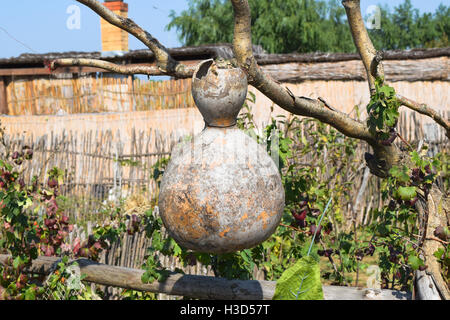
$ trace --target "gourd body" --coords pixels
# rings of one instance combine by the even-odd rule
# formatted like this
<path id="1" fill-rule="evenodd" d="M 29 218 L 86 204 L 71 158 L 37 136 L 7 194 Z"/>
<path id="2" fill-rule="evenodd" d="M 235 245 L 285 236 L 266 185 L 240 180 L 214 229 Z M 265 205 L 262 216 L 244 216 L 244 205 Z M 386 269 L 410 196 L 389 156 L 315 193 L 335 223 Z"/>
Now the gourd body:
<path id="1" fill-rule="evenodd" d="M 170 235 L 182 246 L 200 252 L 221 253 L 230 252 L 252 247 L 267 239 L 279 224 L 284 206 L 284 191 L 276 165 L 264 149 L 251 138 L 236 127 L 230 128 L 207 128 L 194 138 L 175 147 L 161 184 L 159 206 L 162 219 Z"/>
<path id="2" fill-rule="evenodd" d="M 220 68 L 210 59 L 200 64 L 193 76 L 192 87 L 193 98 L 205 121 L 205 129 L 190 140 L 182 142 L 173 149 L 171 158 L 162 178 L 158 206 L 163 223 L 169 234 L 183 247 L 199 252 L 218 253 L 231 252 L 255 246 L 268 238 L 279 224 L 284 208 L 284 191 L 277 166 L 261 145 L 236 127 L 236 118 L 245 100 L 248 86 L 246 76 L 240 68 Z"/>

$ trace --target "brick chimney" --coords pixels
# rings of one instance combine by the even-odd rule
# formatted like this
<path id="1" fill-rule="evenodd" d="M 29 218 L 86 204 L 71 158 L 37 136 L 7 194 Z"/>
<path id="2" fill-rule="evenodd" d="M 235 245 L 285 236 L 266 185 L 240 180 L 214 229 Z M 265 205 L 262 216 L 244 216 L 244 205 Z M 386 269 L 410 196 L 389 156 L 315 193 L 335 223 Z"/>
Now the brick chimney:
<path id="1" fill-rule="evenodd" d="M 128 45 L 128 33 L 120 28 L 114 26 L 108 22 L 101 18 L 100 22 L 101 28 L 102 49 L 102 53 L 107 55 L 110 53 L 115 54 L 119 54 L 125 52 L 129 50 Z M 112 11 L 117 14 L 124 17 L 128 17 L 128 4 L 123 2 L 123 0 L 104 0 L 106 1 L 102 4 Z"/>

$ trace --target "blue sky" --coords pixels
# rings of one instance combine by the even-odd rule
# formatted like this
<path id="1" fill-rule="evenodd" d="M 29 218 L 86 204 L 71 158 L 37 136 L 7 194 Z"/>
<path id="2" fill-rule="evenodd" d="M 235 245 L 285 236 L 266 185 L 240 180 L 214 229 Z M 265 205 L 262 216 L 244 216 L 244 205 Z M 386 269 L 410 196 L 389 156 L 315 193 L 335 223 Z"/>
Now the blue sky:
<path id="1" fill-rule="evenodd" d="M 12 1 L 2 1 L 2 9 L 0 13 L 0 58 L 10 57 L 33 51 L 38 53 L 72 51 L 101 51 L 99 17 L 88 8 L 73 0 L 14 0 Z M 175 30 L 168 31 L 164 28 L 170 22 L 169 15 L 170 11 L 174 9 L 178 13 L 187 8 L 187 0 L 125 0 L 129 5 L 129 17 L 131 18 L 158 39 L 167 47 L 176 47 L 180 46 Z M 422 12 L 434 12 L 440 3 L 449 4 L 450 0 L 412 0 L 412 4 Z M 67 13 L 67 8 L 74 4 L 80 6 L 80 29 L 69 29 L 66 24 L 70 14 Z M 392 8 L 401 4 L 404 0 L 361 0 L 363 15 L 368 6 L 377 4 L 386 5 Z M 129 49 L 141 49 L 145 47 L 137 40 L 130 35 Z"/>

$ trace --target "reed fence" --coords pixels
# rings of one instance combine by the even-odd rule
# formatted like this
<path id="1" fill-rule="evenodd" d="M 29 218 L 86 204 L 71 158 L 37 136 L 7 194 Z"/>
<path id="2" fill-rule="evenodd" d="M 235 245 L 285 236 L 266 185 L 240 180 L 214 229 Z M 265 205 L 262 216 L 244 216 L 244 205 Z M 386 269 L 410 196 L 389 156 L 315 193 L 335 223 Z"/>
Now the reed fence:
<path id="1" fill-rule="evenodd" d="M 64 132 L 60 135 L 51 134 L 38 137 L 29 136 L 25 138 L 4 136 L 4 142 L 9 150 L 20 150 L 25 146 L 30 146 L 34 152 L 32 160 L 23 164 L 25 182 L 30 182 L 33 176 L 37 176 L 40 183 L 45 183 L 48 171 L 55 167 L 64 171 L 64 183 L 61 187 L 61 195 L 67 200 L 66 207 L 67 213 L 78 221 L 86 221 L 91 220 L 100 212 L 103 205 L 108 201 L 117 201 L 124 197 L 135 194 L 144 194 L 150 197 L 157 185 L 152 177 L 152 167 L 159 159 L 169 156 L 171 148 L 179 139 L 173 135 L 163 136 L 156 130 L 132 130 L 129 144 L 126 149 L 120 134 L 114 135 L 110 129 L 106 131 L 91 131 L 78 135 L 72 132 Z"/>
<path id="2" fill-rule="evenodd" d="M 8 115 L 38 115 L 106 112 L 116 112 L 173 109 L 195 107 L 191 94 L 191 79 L 157 81 L 148 81 L 132 76 L 116 76 L 101 74 L 90 76 L 73 77 L 69 74 L 70 78 L 66 75 L 43 77 L 30 77 L 14 79 L 6 86 Z"/>
<path id="3" fill-rule="evenodd" d="M 13 76 L 5 83 L 7 115 L 52 115 L 107 112 L 120 112 L 182 109 L 195 107 L 191 92 L 191 79 L 183 79 L 159 81 L 150 81 L 142 77 L 101 74 L 82 75 L 70 74 L 28 77 Z M 332 79 L 326 80 L 312 79 L 293 83 L 282 83 L 292 92 L 296 95 L 314 98 L 323 97 L 332 107 L 349 114 L 356 106 L 365 106 L 369 101 L 369 92 L 367 88 L 367 82 L 363 80 L 344 80 Z M 431 81 L 409 81 L 401 80 L 390 84 L 401 94 L 413 100 L 426 103 L 439 111 L 448 111 L 448 95 L 450 82 L 441 80 Z M 257 117 L 264 116 L 273 104 L 268 98 L 250 86 L 249 91 L 256 93 L 256 104 L 258 108 L 254 110 Z M 275 108 L 277 112 L 284 112 L 279 108 Z M 365 108 L 360 109 L 363 114 Z"/>
<path id="4" fill-rule="evenodd" d="M 33 176 L 39 176 L 39 183 L 45 183 L 46 174 L 53 166 L 65 171 L 64 184 L 61 188 L 61 194 L 67 199 L 66 208 L 67 213 L 78 221 L 86 221 L 95 220 L 105 203 L 138 194 L 151 201 L 158 189 L 153 174 L 153 166 L 161 159 L 169 156 L 173 146 L 180 141 L 196 133 L 195 131 L 160 131 L 152 128 L 132 127 L 125 130 L 117 129 L 69 131 L 53 132 L 38 136 L 33 134 L 16 132 L 12 134 L 4 133 L 3 140 L 9 152 L 19 150 L 24 146 L 33 147 L 34 153 L 33 160 L 22 164 L 26 181 L 31 181 Z M 355 194 L 351 198 L 356 200 L 351 207 L 359 212 L 358 222 L 362 223 L 371 221 L 366 216 L 371 208 L 376 208 L 382 205 L 377 183 L 378 179 L 373 178 L 365 168 L 364 153 L 370 151 L 366 143 L 359 143 L 352 160 L 356 170 L 347 173 L 346 179 L 355 183 Z M 429 154 L 447 151 L 448 141 L 443 130 L 436 124 L 423 124 L 415 113 L 404 112 L 400 117 L 398 127 L 400 134 L 406 141 L 429 144 Z M 310 127 L 301 122 L 301 130 L 305 135 L 318 129 L 314 126 Z M 311 156 L 295 159 L 300 163 L 315 163 L 317 159 L 307 158 Z M 325 182 L 331 177 L 323 176 Z M 324 155 L 313 155 L 318 158 Z"/>
<path id="5" fill-rule="evenodd" d="M 54 167 L 64 170 L 65 174 L 62 195 L 67 198 L 67 209 L 69 214 L 78 220 L 92 220 L 106 201 L 137 194 L 142 194 L 150 200 L 155 193 L 156 184 L 153 178 L 153 166 L 161 159 L 169 156 L 173 146 L 180 141 L 197 133 L 199 128 L 181 131 L 164 131 L 140 126 L 123 129 L 85 130 L 77 131 L 73 130 L 56 132 L 52 131 L 46 134 L 36 136 L 32 132 L 22 133 L 17 131 L 10 135 L 7 128 L 3 138 L 6 148 L 12 152 L 20 149 L 24 146 L 33 147 L 34 153 L 32 161 L 22 163 L 26 181 L 30 181 L 33 176 L 38 176 L 40 183 L 44 183 L 47 172 Z M 445 151 L 448 143 L 444 130 L 434 123 L 425 125 L 416 114 L 403 112 L 399 120 L 398 131 L 406 141 L 428 143 L 430 155 Z M 350 174 L 348 178 L 356 182 L 354 186 L 363 185 L 369 189 L 359 198 L 378 197 L 377 188 L 371 190 L 371 184 L 364 180 L 376 181 L 368 173 L 364 174 L 364 153 L 370 151 L 365 143 L 359 143 L 354 156 L 356 171 Z M 315 127 L 306 126 L 301 122 L 301 130 L 307 137 L 309 132 L 314 132 Z M 373 201 L 363 201 L 365 207 L 376 207 L 381 204 L 377 201 L 377 206 Z M 315 159 L 299 158 L 298 163 L 314 163 Z M 357 199 L 356 190 L 353 198 Z"/>

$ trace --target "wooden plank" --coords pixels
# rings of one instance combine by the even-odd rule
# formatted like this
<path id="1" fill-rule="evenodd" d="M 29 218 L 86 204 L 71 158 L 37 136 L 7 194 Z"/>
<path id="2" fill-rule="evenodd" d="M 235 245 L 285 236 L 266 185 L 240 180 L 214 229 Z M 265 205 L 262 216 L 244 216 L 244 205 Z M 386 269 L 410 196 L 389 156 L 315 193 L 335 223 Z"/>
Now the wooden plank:
<path id="1" fill-rule="evenodd" d="M 417 300 L 442 300 L 440 296 L 439 292 L 431 276 L 426 273 L 425 271 L 421 271 L 417 270 L 415 274 L 416 280 L 415 278 L 415 283 L 417 294 Z"/>
<path id="2" fill-rule="evenodd" d="M 171 273 L 164 283 L 156 281 L 150 284 L 142 284 L 141 277 L 145 270 L 113 266 L 98 263 L 85 259 L 77 259 L 82 274 L 86 274 L 86 281 L 98 284 L 143 291 L 155 292 L 173 295 L 177 295 L 200 299 L 233 300 L 271 300 L 275 291 L 276 282 L 272 281 L 244 280 L 228 280 L 223 278 L 195 275 L 188 275 L 177 273 Z M 392 290 L 380 290 L 333 286 L 323 286 L 325 300 L 404 300 L 411 299 L 411 294 L 404 292 Z M 48 274 L 52 266 L 60 260 L 56 257 L 40 257 L 33 261 L 32 267 L 27 270 L 28 272 L 44 274 Z M 0 255 L 0 263 L 4 263 L 9 255 Z"/>
<path id="3" fill-rule="evenodd" d="M 5 77 L 0 77 L 0 114 L 8 114 L 7 93 L 6 90 L 6 81 Z"/>

